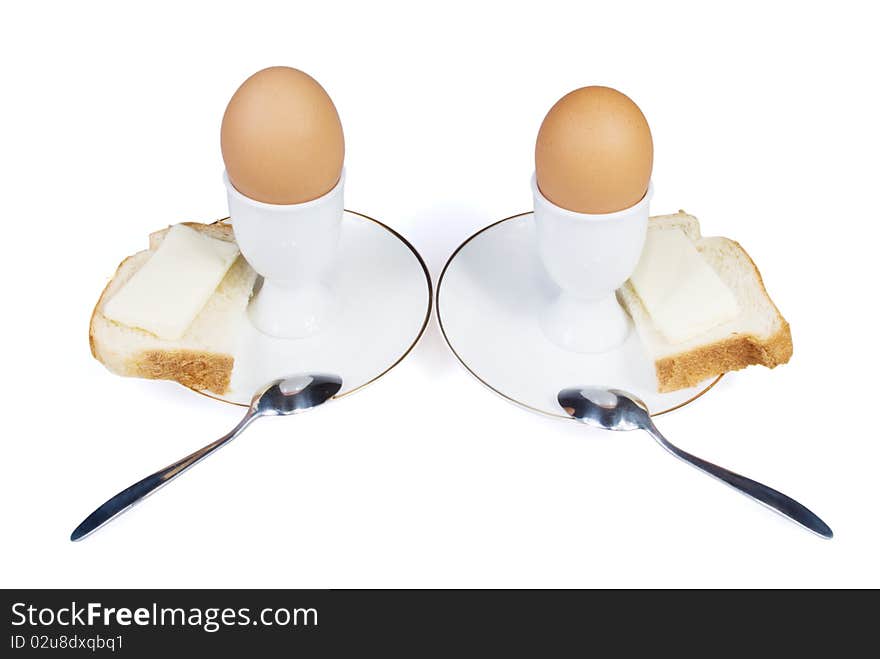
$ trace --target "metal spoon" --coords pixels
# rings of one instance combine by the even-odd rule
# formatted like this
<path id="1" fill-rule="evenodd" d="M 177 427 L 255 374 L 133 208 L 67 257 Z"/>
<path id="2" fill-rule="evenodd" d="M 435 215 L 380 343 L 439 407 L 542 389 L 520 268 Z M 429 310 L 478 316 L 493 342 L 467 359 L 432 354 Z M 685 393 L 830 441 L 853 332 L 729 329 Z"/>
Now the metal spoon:
<path id="1" fill-rule="evenodd" d="M 143 479 L 120 492 L 92 512 L 72 533 L 70 539 L 75 542 L 85 537 L 128 509 L 142 499 L 178 476 L 186 470 L 238 436 L 251 422 L 262 416 L 284 416 L 301 412 L 323 404 L 334 397 L 343 385 L 340 376 L 323 374 L 305 374 L 286 378 L 272 382 L 255 395 L 245 416 L 229 433 L 195 452 Z"/>
<path id="2" fill-rule="evenodd" d="M 787 496 L 767 486 L 696 457 L 674 446 L 656 428 L 647 410 L 647 406 L 638 398 L 624 391 L 591 387 L 562 389 L 556 397 L 562 408 L 575 419 L 598 428 L 618 431 L 645 430 L 664 448 L 678 458 L 698 468 L 826 539 L 833 537 L 833 532 L 821 519 L 801 504 Z"/>

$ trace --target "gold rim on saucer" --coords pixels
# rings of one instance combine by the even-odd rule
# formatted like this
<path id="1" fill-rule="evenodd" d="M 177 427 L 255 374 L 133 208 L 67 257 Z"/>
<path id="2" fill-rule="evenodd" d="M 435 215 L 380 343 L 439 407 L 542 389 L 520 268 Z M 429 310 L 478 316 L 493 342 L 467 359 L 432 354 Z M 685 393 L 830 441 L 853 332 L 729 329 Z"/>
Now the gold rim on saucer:
<path id="1" fill-rule="evenodd" d="M 410 242 L 399 233 L 380 221 L 361 213 L 345 209 L 345 212 L 362 218 L 378 225 L 393 235 L 411 251 L 420 265 L 424 274 L 428 293 L 428 302 L 423 322 L 416 336 L 408 348 L 401 354 L 399 358 L 383 371 L 368 381 L 351 390 L 334 397 L 343 398 L 361 390 L 378 380 L 403 361 L 414 348 L 426 330 L 432 312 L 434 295 L 432 281 L 427 267 L 422 257 Z M 210 393 L 182 385 L 180 385 L 198 394 L 226 404 L 242 407 L 249 407 L 249 405 L 226 400 Z M 211 223 L 216 224 L 228 221 L 230 217 L 224 217 Z"/>
<path id="2" fill-rule="evenodd" d="M 451 255 L 445 264 L 438 279 L 436 298 L 437 317 L 441 332 L 448 346 L 463 367 L 477 380 L 493 392 L 505 399 L 519 406 L 542 415 L 567 420 L 573 420 L 568 415 L 551 413 L 535 407 L 511 397 L 492 386 L 473 371 L 455 349 L 443 325 L 440 302 L 443 280 L 449 266 L 464 247 L 474 239 L 484 232 L 505 222 L 519 218 L 533 213 L 529 211 L 501 219 L 477 231 L 462 242 Z M 695 401 L 715 386 L 724 374 L 720 374 L 690 399 L 663 410 L 651 413 L 652 418 L 681 408 Z"/>

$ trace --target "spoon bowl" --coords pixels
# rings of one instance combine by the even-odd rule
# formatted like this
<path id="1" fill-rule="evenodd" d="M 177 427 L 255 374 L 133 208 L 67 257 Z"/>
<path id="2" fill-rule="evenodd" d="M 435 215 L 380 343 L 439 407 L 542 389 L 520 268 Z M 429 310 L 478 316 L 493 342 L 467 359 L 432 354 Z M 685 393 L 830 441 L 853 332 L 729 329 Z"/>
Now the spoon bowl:
<path id="1" fill-rule="evenodd" d="M 294 376 L 272 382 L 261 391 L 256 394 L 251 404 L 251 409 L 256 414 L 262 416 L 283 416 L 299 413 L 317 406 L 334 397 L 342 387 L 342 380 L 339 376 L 324 374 L 309 374 Z"/>
<path id="2" fill-rule="evenodd" d="M 564 389 L 558 393 L 557 401 L 569 415 L 588 425 L 602 429 L 618 431 L 629 431 L 643 429 L 643 418 L 647 413 L 647 405 L 635 396 L 619 390 L 594 387 Z"/>

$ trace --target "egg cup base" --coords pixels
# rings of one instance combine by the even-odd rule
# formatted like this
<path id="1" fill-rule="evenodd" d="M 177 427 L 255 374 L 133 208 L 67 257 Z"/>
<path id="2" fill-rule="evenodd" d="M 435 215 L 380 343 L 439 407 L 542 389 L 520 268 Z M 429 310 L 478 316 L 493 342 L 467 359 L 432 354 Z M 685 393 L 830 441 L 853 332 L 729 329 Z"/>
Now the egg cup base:
<path id="1" fill-rule="evenodd" d="M 291 339 L 299 339 L 311 336 L 319 332 L 331 322 L 338 309 L 338 304 L 329 286 L 323 283 L 313 283 L 293 286 L 273 281 L 266 280 L 260 290 L 250 301 L 247 314 L 252 325 L 262 333 L 276 338 Z"/>
<path id="2" fill-rule="evenodd" d="M 625 343 L 632 328 L 632 323 L 613 294 L 597 300 L 586 300 L 577 298 L 563 291 L 547 305 L 540 318 L 540 325 L 545 335 L 556 345 L 568 351 L 579 353 L 600 353 L 615 349 Z"/>

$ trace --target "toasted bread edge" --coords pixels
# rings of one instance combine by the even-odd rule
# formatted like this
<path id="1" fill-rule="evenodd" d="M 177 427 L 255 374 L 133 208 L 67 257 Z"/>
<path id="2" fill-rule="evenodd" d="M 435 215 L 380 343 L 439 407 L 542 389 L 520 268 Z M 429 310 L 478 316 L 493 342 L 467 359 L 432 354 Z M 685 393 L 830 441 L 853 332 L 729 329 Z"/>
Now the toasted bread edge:
<path id="1" fill-rule="evenodd" d="M 228 392 L 234 363 L 233 355 L 181 349 L 143 351 L 132 355 L 121 364 L 102 357 L 99 342 L 96 336 L 95 324 L 110 287 L 125 265 L 135 255 L 131 255 L 122 260 L 102 291 L 90 317 L 89 328 L 89 343 L 92 356 L 112 372 L 122 376 L 175 381 L 192 389 L 223 395 Z M 186 222 L 185 225 L 200 231 L 210 229 L 209 233 L 222 234 L 228 239 L 232 239 L 232 228 L 228 225 L 214 225 Z M 151 234 L 151 249 L 155 242 L 153 237 L 166 233 L 169 227 Z"/>
<path id="2" fill-rule="evenodd" d="M 779 322 L 779 329 L 768 337 L 761 337 L 750 334 L 740 334 L 691 350 L 657 359 L 655 365 L 659 391 L 665 393 L 695 386 L 707 379 L 752 365 L 761 365 L 771 368 L 787 363 L 793 354 L 793 344 L 789 324 L 781 314 L 767 291 L 759 270 L 747 251 L 737 241 L 726 239 L 747 258 L 763 294 L 774 310 Z"/>

